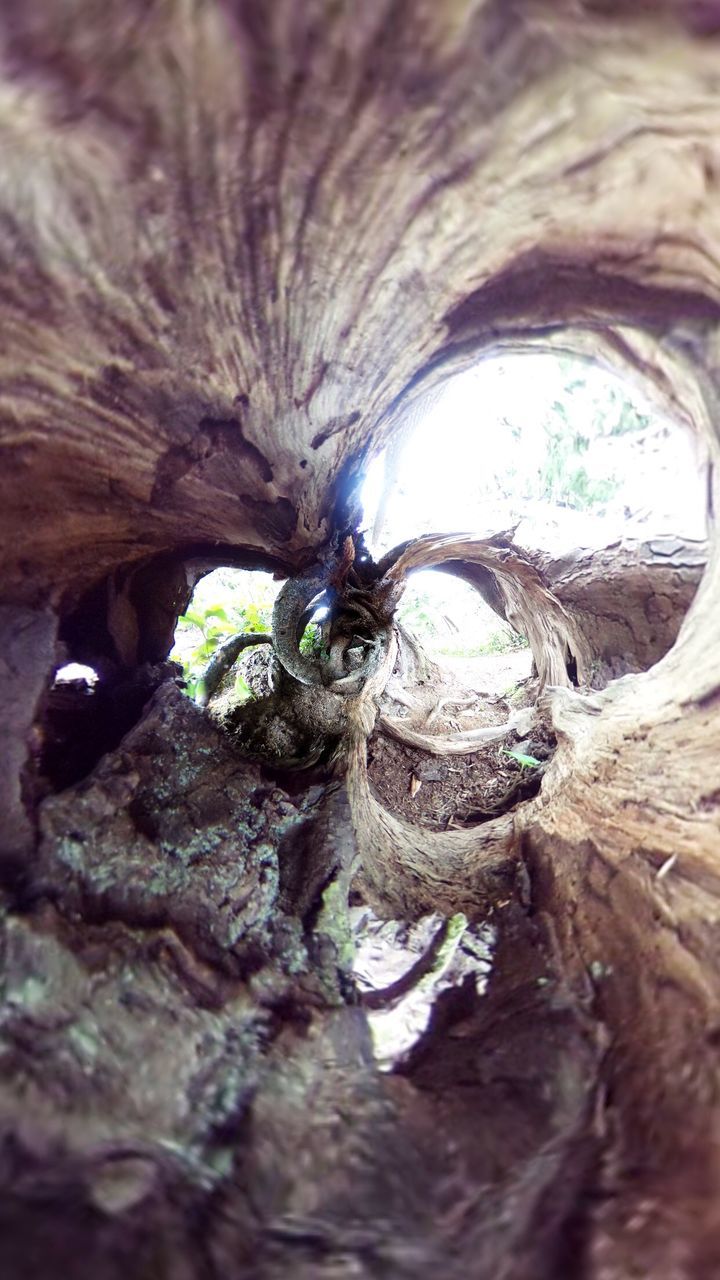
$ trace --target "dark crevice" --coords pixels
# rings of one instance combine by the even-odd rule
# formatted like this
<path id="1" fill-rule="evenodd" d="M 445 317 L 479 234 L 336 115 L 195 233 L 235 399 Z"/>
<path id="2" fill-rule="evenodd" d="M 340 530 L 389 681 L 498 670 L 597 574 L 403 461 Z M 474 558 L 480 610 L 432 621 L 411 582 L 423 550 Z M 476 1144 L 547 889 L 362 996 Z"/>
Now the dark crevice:
<path id="1" fill-rule="evenodd" d="M 571 681 L 573 686 L 577 687 L 579 685 L 578 668 L 576 657 L 571 654 L 566 661 L 566 669 L 568 676 Z"/>
<path id="2" fill-rule="evenodd" d="M 181 673 L 176 663 L 164 663 L 159 665 L 144 664 L 135 670 L 99 679 L 93 689 L 82 679 L 55 685 L 47 692 L 41 717 L 42 745 L 38 760 L 38 773 L 49 790 L 57 792 L 75 784 L 88 775 L 103 755 L 117 747 L 127 732 L 138 722 L 149 699 L 165 680 L 178 680 Z"/>

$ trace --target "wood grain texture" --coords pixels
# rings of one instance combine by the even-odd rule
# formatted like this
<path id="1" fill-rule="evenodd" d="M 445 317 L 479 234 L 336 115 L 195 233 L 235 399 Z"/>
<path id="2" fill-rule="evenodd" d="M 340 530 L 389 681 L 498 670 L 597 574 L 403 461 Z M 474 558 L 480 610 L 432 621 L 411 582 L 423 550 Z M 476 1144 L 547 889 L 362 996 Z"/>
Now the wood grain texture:
<path id="1" fill-rule="evenodd" d="M 16 598 L 58 597 L 71 582 L 75 591 L 122 563 L 184 544 L 255 548 L 294 568 L 328 537 L 338 500 L 365 452 L 389 432 L 414 393 L 496 342 L 560 326 L 591 326 L 599 348 L 618 324 L 639 325 L 668 346 L 709 356 L 720 307 L 714 233 L 718 107 L 713 43 L 665 19 L 530 2 L 393 0 L 356 4 L 188 0 L 95 4 L 8 0 L 0 17 L 0 411 L 3 585 Z"/>
<path id="2" fill-rule="evenodd" d="M 3 1122 L 12 1138 L 3 1170 L 2 1226 L 14 1272 L 44 1280 L 48 1265 L 74 1275 L 241 1276 L 455 1275 L 510 1280 L 704 1279 L 720 1274 L 718 1096 L 720 837 L 720 559 L 717 546 L 673 646 L 650 668 L 584 697 L 567 688 L 566 649 L 588 667 L 579 578 L 568 582 L 568 605 L 551 596 L 538 568 L 497 545 L 478 556 L 481 570 L 505 571 L 504 611 L 530 609 L 559 746 L 536 798 L 475 831 L 423 833 L 385 811 L 368 788 L 364 753 L 375 710 L 364 698 L 336 700 L 349 725 L 348 800 L 312 819 L 313 799 L 281 795 L 170 688 L 160 691 L 133 733 L 85 780 L 40 805 L 44 847 L 3 898 Z M 709 1 L 542 0 L 4 0 L 0 10 L 0 532 L 5 635 L 28 622 L 27 652 L 8 651 L 10 853 L 29 851 L 38 814 L 22 783 L 59 608 L 63 643 L 90 641 L 108 668 L 161 658 L 192 574 L 220 561 L 304 573 L 354 524 L 353 491 L 367 456 L 422 407 L 422 397 L 486 352 L 546 348 L 596 356 L 631 374 L 700 439 L 711 513 L 717 510 L 720 341 L 720 106 L 716 6 Z M 333 863 L 326 846 L 331 828 L 351 859 L 359 851 L 365 892 L 400 914 L 462 910 L 500 920 L 495 996 L 450 992 L 404 1077 L 383 1083 L 317 897 Z M 119 1209 L 104 1175 L 140 1128 L 173 1148 L 142 1147 Z M 186 1084 L 178 1088 L 161 1039 L 165 1033 Z M 319 846 L 310 882 L 304 881 L 305 851 Z M 429 548 L 406 548 L 403 573 Z"/>

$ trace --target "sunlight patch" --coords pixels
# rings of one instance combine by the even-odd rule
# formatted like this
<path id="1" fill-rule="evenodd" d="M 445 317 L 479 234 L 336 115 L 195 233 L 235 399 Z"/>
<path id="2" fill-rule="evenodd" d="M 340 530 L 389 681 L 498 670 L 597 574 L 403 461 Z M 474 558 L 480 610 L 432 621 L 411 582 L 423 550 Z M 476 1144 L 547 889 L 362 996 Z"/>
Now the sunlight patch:
<path id="1" fill-rule="evenodd" d="M 66 664 L 58 669 L 54 677 L 54 685 L 83 680 L 91 687 L 97 683 L 98 677 L 98 673 L 91 667 L 87 665 L 75 662 L 71 662 Z"/>
<path id="2" fill-rule="evenodd" d="M 515 542 L 522 547 L 556 551 L 571 546 L 599 547 L 621 536 L 642 538 L 663 533 L 699 539 L 706 535 L 704 477 L 694 438 L 646 403 L 635 388 L 593 363 L 572 357 L 538 353 L 488 359 L 451 379 L 430 399 L 426 413 L 418 405 L 405 428 L 401 425 L 394 442 L 369 465 L 362 497 L 368 545 L 375 558 L 407 539 L 426 532 L 470 531 L 480 536 L 516 528 Z"/>
<path id="3" fill-rule="evenodd" d="M 469 925 L 464 916 L 458 914 L 448 921 L 447 935 L 429 971 L 405 994 L 390 1002 L 387 1008 L 369 1009 L 367 1013 L 377 1065 L 383 1071 L 391 1071 L 410 1051 L 427 1029 L 434 1004 L 441 992 L 464 981 L 472 974 L 478 994 L 484 994 L 491 968 L 495 934 L 493 927 Z M 350 914 L 356 941 L 354 975 L 360 991 L 365 993 L 381 991 L 400 981 L 427 950 L 444 918 L 437 914 L 425 916 L 414 923 L 381 920 L 366 906 L 351 908 Z"/>

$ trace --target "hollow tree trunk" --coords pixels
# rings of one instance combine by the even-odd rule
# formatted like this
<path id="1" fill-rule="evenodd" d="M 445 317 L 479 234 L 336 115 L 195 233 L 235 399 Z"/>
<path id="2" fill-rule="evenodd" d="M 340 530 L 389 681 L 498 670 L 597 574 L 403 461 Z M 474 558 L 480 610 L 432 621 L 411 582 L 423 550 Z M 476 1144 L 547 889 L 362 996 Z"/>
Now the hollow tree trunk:
<path id="1" fill-rule="evenodd" d="M 669 577 L 645 552 L 563 566 L 535 562 L 502 543 L 423 539 L 374 566 L 358 537 L 357 485 L 366 459 L 447 375 L 493 350 L 546 346 L 595 355 L 641 377 L 709 451 L 709 507 L 717 446 L 717 19 L 712 6 L 406 0 L 165 3 L 7 0 L 0 14 L 0 447 L 2 741 L 0 1068 L 1 1274 L 21 1278 L 365 1276 L 451 1275 L 526 1280 L 712 1277 L 720 1271 L 717 1045 L 720 1026 L 717 549 L 673 647 L 679 612 L 646 601 L 690 599 L 698 569 L 682 552 Z M 559 746 L 536 797 L 473 831 L 426 833 L 385 810 L 367 783 L 366 747 L 397 643 L 392 615 L 407 574 L 430 555 L 493 590 L 502 609 L 527 619 Z M 266 568 L 290 579 L 273 640 L 309 716 L 327 712 L 329 751 L 309 776 L 250 761 L 176 687 L 165 657 L 196 578 L 217 563 Z M 406 920 L 433 910 L 496 929 L 495 969 L 486 996 L 469 974 L 436 999 L 428 1029 L 397 1071 L 380 1074 L 351 971 L 350 892 Z M 57 665 L 89 660 L 100 676 L 84 764 L 53 725 L 49 689 Z M 302 663 L 293 646 L 311 587 L 333 600 L 333 671 Z M 571 658 L 584 682 L 594 656 L 610 666 L 632 643 L 640 672 L 592 694 L 571 691 Z"/>
<path id="2" fill-rule="evenodd" d="M 640 542 L 625 542 L 593 551 L 577 551 L 556 559 L 535 554 L 531 557 L 546 584 L 574 620 L 589 644 L 590 666 L 585 682 L 601 688 L 608 680 L 631 672 L 647 670 L 670 650 L 695 595 L 707 562 L 706 544 L 667 536 Z"/>
<path id="3" fill-rule="evenodd" d="M 528 636 L 540 677 L 564 684 L 563 663 L 572 670 L 574 682 L 601 688 L 609 679 L 647 669 L 665 655 L 672 646 L 699 585 L 707 560 L 706 543 L 661 535 L 644 542 L 625 540 L 595 550 L 573 549 L 560 556 L 515 547 L 510 534 L 500 534 L 488 540 L 457 543 L 457 559 L 448 547 L 442 551 L 445 561 L 437 566 L 467 581 L 503 619 Z M 428 553 L 428 562 L 441 551 Z"/>

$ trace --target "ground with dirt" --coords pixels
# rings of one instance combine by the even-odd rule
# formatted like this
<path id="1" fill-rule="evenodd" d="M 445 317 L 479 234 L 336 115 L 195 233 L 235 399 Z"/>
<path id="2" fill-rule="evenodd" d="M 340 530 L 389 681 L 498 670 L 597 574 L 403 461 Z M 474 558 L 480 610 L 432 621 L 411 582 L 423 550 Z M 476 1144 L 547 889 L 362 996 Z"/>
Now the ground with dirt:
<path id="1" fill-rule="evenodd" d="M 469 755 L 436 756 L 394 740 L 378 729 L 368 743 L 368 775 L 380 801 L 391 811 L 416 824 L 432 830 L 444 830 L 482 822 L 533 794 L 538 788 L 542 769 L 524 767 L 506 753 L 515 749 L 544 763 L 554 748 L 554 741 L 538 726 L 523 740 L 513 733 L 501 741 L 491 742 Z M 448 733 L 505 723 L 532 691 L 528 681 L 531 663 L 529 649 L 471 659 L 435 657 L 441 681 L 429 680 L 411 691 L 425 709 L 417 718 L 411 713 L 407 721 L 429 733 Z"/>
<path id="2" fill-rule="evenodd" d="M 518 775 L 519 767 L 511 759 L 501 754 L 500 744 L 494 743 L 470 756 L 447 759 L 429 756 L 378 733 L 371 740 L 368 750 L 369 777 L 379 798 L 385 807 L 414 823 L 433 830 L 449 829 L 470 811 L 487 810 L 500 799 Z"/>
<path id="3" fill-rule="evenodd" d="M 554 745 L 536 726 L 529 737 L 519 738 L 514 732 L 467 755 L 438 756 L 397 741 L 378 729 L 368 743 L 368 773 L 379 799 L 389 810 L 427 829 L 442 830 L 483 822 L 532 794 L 538 789 L 542 770 L 523 767 L 507 753 L 515 749 L 544 762 Z M 473 658 L 434 656 L 421 667 L 402 673 L 400 661 L 387 688 L 384 711 L 426 734 L 450 734 L 505 723 L 515 710 L 532 702 L 537 682 L 530 680 L 531 655 L 528 649 Z M 267 716 L 272 709 L 268 671 L 272 655 L 267 647 L 243 654 L 212 699 L 213 715 L 236 738 L 239 730 L 245 749 L 274 756 L 275 737 L 269 731 Z M 238 671 L 252 690 L 255 700 L 238 702 L 236 679 Z M 291 734 L 291 726 L 282 718 L 290 711 L 287 701 L 278 720 L 278 730 Z M 293 738 L 282 747 L 287 757 L 296 754 Z M 307 700 L 308 691 L 298 686 L 296 695 Z M 317 695 L 310 690 L 309 701 L 313 705 Z M 259 712 L 267 712 L 257 726 Z"/>

